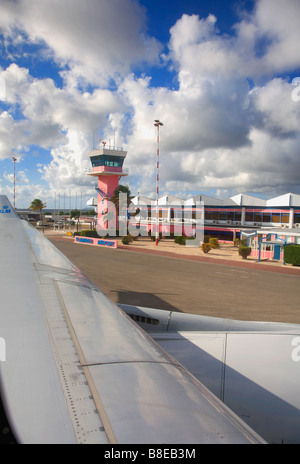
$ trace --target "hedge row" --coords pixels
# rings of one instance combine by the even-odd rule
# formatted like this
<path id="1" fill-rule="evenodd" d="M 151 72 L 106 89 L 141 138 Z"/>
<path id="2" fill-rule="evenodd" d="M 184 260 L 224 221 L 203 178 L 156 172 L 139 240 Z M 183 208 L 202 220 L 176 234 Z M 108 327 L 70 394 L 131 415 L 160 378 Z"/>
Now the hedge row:
<path id="1" fill-rule="evenodd" d="M 204 236 L 207 238 L 204 241 L 205 244 L 209 244 L 210 246 L 209 250 L 208 247 L 204 247 L 207 253 L 210 249 L 216 249 L 220 248 L 219 242 L 217 238 L 208 236 Z M 195 238 L 193 237 L 177 236 L 174 238 L 174 242 L 180 245 L 185 245 L 187 240 L 192 240 Z"/>
<path id="2" fill-rule="evenodd" d="M 96 230 L 94 229 L 92 230 L 82 230 L 80 233 L 81 236 L 95 238 L 99 238 L 99 236 Z"/>
<path id="3" fill-rule="evenodd" d="M 285 246 L 284 249 L 284 259 L 286 263 L 291 264 L 298 266 L 300 266 L 300 245 L 288 244 L 290 245 Z"/>
<path id="4" fill-rule="evenodd" d="M 97 233 L 97 230 L 93 229 L 94 230 L 86 229 L 88 230 L 83 230 L 80 232 L 76 232 L 72 235 L 77 236 L 81 236 L 93 238 L 97 238 L 101 237 L 102 238 L 106 238 L 101 236 Z M 115 236 L 117 237 L 119 236 L 119 232 L 117 229 Z M 106 237 L 107 236 L 108 237 L 112 236 L 107 233 Z"/>

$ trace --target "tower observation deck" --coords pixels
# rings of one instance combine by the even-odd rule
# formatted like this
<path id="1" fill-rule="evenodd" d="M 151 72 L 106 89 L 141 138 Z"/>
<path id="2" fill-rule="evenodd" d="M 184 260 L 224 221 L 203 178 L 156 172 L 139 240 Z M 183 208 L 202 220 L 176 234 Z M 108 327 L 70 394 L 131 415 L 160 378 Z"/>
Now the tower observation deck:
<path id="1" fill-rule="evenodd" d="M 86 174 L 97 177 L 98 176 L 112 176 L 116 175 L 120 177 L 128 175 L 128 170 L 123 168 L 123 164 L 126 157 L 128 153 L 120 149 L 101 148 L 89 152 L 89 156 L 91 161 L 92 167 L 92 171 Z"/>

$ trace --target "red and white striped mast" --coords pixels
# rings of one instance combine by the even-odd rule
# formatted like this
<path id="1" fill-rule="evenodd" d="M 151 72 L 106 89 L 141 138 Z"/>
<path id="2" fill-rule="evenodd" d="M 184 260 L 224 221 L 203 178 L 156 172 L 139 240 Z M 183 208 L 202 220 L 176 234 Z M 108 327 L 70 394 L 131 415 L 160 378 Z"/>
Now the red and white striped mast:
<path id="1" fill-rule="evenodd" d="M 159 238 L 159 210 L 158 206 L 159 194 L 159 127 L 164 125 L 163 124 L 163 123 L 158 120 L 155 120 L 154 126 L 157 127 L 157 169 L 156 188 L 156 246 L 158 246 Z"/>
<path id="2" fill-rule="evenodd" d="M 16 188 L 16 173 L 15 164 L 17 161 L 17 157 L 16 159 L 13 155 L 12 159 L 14 163 L 14 207 L 15 209 L 15 204 Z"/>

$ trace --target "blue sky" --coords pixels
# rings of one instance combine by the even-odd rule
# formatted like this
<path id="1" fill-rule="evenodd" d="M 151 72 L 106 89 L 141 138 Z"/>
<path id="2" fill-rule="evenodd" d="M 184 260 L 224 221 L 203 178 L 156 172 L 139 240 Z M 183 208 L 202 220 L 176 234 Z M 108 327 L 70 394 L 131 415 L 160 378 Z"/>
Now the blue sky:
<path id="1" fill-rule="evenodd" d="M 164 43 L 169 42 L 169 30 L 183 14 L 191 15 L 195 14 L 201 17 L 206 17 L 212 13 L 218 18 L 218 23 L 223 33 L 231 33 L 232 26 L 239 20 L 239 13 L 242 11 L 252 11 L 255 4 L 255 0 L 235 1 L 216 0 L 211 2 L 195 0 L 181 1 L 183 0 L 175 0 L 171 2 L 155 0 L 141 0 L 141 4 L 147 9 L 147 25 L 151 34 L 158 38 Z"/>
<path id="2" fill-rule="evenodd" d="M 153 119 L 162 119 L 160 155 L 160 192 L 185 198 L 201 193 L 224 198 L 244 192 L 270 197 L 289 192 L 300 193 L 300 102 L 292 97 L 295 86 L 291 83 L 294 77 L 300 76 L 299 27 L 300 5 L 298 0 L 212 0 L 163 1 L 151 0 L 88 0 L 84 3 L 80 0 L 1 0 L 0 10 L 0 192 L 13 198 L 13 156 L 17 157 L 16 204 L 26 208 L 34 198 L 39 197 L 51 207 L 58 198 L 66 198 L 73 205 L 82 195 L 83 203 L 94 194 L 94 181 L 84 173 L 90 168 L 88 152 L 93 147 L 93 139 L 113 140 L 128 151 L 125 164 L 130 174 L 123 182 L 129 185 L 133 194 L 155 197 L 156 137 Z"/>

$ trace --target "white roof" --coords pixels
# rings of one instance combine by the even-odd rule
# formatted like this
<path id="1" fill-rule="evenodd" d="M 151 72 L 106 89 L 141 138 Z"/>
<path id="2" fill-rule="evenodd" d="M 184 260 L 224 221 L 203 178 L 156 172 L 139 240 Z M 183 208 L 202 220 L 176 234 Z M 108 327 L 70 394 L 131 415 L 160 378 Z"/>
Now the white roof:
<path id="1" fill-rule="evenodd" d="M 267 200 L 267 206 L 277 206 L 296 207 L 300 207 L 300 195 L 294 194 L 292 193 L 288 193 L 277 197 L 275 197 L 269 200 Z"/>
<path id="2" fill-rule="evenodd" d="M 282 236 L 286 236 L 290 237 L 295 236 L 300 236 L 300 229 L 298 228 L 280 228 L 276 227 L 278 228 L 264 228 L 259 230 L 259 233 L 262 234 L 276 234 Z"/>
<path id="3" fill-rule="evenodd" d="M 210 196 L 200 194 L 193 197 L 194 202 L 204 202 L 204 205 L 209 205 L 214 206 L 212 205 L 220 206 L 218 205 L 222 206 L 224 201 L 220 199 L 215 198 Z"/>
<path id="4" fill-rule="evenodd" d="M 142 204 L 151 205 L 152 201 L 154 201 L 154 200 L 148 197 L 139 195 L 132 199 L 132 202 L 134 205 L 138 205 L 142 203 Z"/>
<path id="5" fill-rule="evenodd" d="M 86 204 L 88 206 L 97 206 L 98 204 L 97 199 L 93 197 L 94 198 L 89 199 Z"/>
<path id="6" fill-rule="evenodd" d="M 224 200 L 201 194 L 191 197 L 186 200 L 168 194 L 159 198 L 159 205 L 174 205 L 178 204 L 185 205 L 196 205 L 196 202 L 204 202 L 204 206 L 220 206 L 227 207 L 231 206 L 260 207 L 300 207 L 300 195 L 289 193 L 267 200 L 251 195 L 241 193 L 230 198 Z M 148 205 L 155 203 L 155 199 L 149 197 L 139 196 L 141 195 L 135 197 L 132 201 L 136 206 L 140 202 L 145 203 Z"/>
<path id="7" fill-rule="evenodd" d="M 243 206 L 266 206 L 266 200 L 250 195 L 244 194 L 239 194 L 230 198 L 232 201 L 238 205 Z M 225 200 L 224 204 L 227 201 Z"/>
<path id="8" fill-rule="evenodd" d="M 185 200 L 181 199 L 178 197 L 172 196 L 167 194 L 160 198 L 159 199 L 159 204 L 162 205 L 176 205 L 181 204 L 181 205 L 185 203 Z"/>

